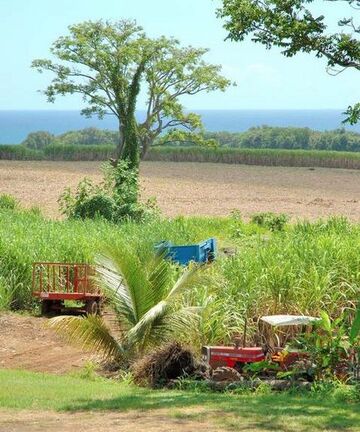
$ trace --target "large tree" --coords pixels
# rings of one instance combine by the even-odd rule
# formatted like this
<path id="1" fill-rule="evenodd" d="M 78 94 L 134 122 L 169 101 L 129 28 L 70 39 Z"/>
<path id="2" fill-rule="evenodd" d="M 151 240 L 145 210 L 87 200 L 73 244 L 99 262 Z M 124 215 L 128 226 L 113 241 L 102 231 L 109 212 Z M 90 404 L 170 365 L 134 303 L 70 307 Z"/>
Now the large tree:
<path id="1" fill-rule="evenodd" d="M 141 147 L 143 155 L 156 137 L 167 127 L 182 126 L 192 130 L 201 124 L 199 117 L 193 114 L 186 114 L 178 98 L 184 95 L 193 95 L 202 91 L 223 90 L 231 83 L 219 74 L 220 67 L 207 64 L 202 58 L 206 50 L 189 47 L 181 48 L 176 40 L 163 37 L 151 40 L 135 22 L 123 20 L 118 22 L 90 21 L 70 26 L 69 35 L 61 37 L 52 44 L 51 51 L 56 60 L 40 59 L 33 61 L 33 66 L 41 72 L 48 71 L 56 74 L 51 83 L 44 92 L 50 102 L 54 102 L 57 95 L 80 94 L 87 105 L 81 112 L 87 116 L 97 115 L 101 118 L 107 115 L 113 115 L 118 119 L 120 139 L 117 148 L 117 158 L 129 159 L 132 166 L 137 166 Z M 139 124 L 135 116 L 138 95 L 143 85 L 147 85 L 148 101 L 145 121 Z"/>
<path id="2" fill-rule="evenodd" d="M 50 102 L 54 102 L 57 95 L 80 94 L 87 105 L 81 112 L 86 116 L 97 115 L 101 118 L 108 114 L 114 115 L 118 118 L 120 138 L 117 149 L 117 158 L 128 158 L 133 166 L 138 164 L 138 137 L 135 118 L 136 102 L 140 89 L 141 80 L 147 63 L 155 56 L 158 49 L 161 44 L 161 40 L 151 40 L 147 39 L 141 28 L 133 22 L 124 20 L 113 23 L 100 21 L 96 22 L 89 21 L 75 25 L 69 26 L 69 35 L 61 37 L 54 42 L 51 48 L 51 52 L 60 62 L 44 59 L 34 60 L 32 65 L 40 71 L 51 71 L 56 75 L 50 84 L 44 92 Z"/>
<path id="3" fill-rule="evenodd" d="M 336 75 L 350 68 L 360 70 L 360 26 L 356 24 L 352 15 L 338 20 L 339 31 L 335 32 L 329 31 L 329 27 L 325 16 L 315 13 L 311 6 L 314 0 L 223 0 L 223 6 L 218 12 L 218 16 L 225 19 L 225 27 L 228 32 L 228 38 L 235 41 L 241 41 L 250 34 L 253 41 L 265 45 L 268 49 L 274 46 L 280 47 L 284 55 L 290 57 L 300 52 L 312 53 L 317 57 L 322 57 L 326 59 L 328 72 Z M 330 10 L 334 3 L 343 3 L 344 13 L 348 14 L 352 11 L 360 9 L 360 0 L 324 0 L 324 11 Z M 349 106 L 347 111 L 345 120 L 353 124 L 360 120 L 360 103 L 356 103 L 353 107 Z"/>
<path id="4" fill-rule="evenodd" d="M 203 92 L 209 92 L 218 90 L 223 91 L 232 83 L 220 74 L 221 66 L 206 63 L 203 58 L 209 50 L 203 48 L 181 47 L 178 41 L 174 39 L 169 39 L 166 46 L 162 47 L 157 56 L 148 63 L 145 73 L 148 95 L 146 114 L 145 120 L 139 126 L 139 130 L 143 157 L 146 153 L 149 147 L 165 129 L 181 127 L 188 131 L 195 131 L 202 127 L 200 116 L 194 113 L 187 113 L 179 99 L 183 96 L 191 96 Z"/>

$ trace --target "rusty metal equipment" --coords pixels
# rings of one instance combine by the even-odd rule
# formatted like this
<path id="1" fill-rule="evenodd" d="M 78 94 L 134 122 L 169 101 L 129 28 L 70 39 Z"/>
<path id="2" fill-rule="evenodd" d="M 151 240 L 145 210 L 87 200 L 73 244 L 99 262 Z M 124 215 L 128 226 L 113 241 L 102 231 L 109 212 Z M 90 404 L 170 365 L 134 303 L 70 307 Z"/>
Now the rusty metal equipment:
<path id="1" fill-rule="evenodd" d="M 203 360 L 209 364 L 214 369 L 218 367 L 226 366 L 240 370 L 244 364 L 253 363 L 265 360 L 267 356 L 267 352 L 261 347 L 246 347 L 246 326 L 245 324 L 244 337 L 242 342 L 243 346 L 239 346 L 239 341 L 236 337 L 234 346 L 204 346 L 202 349 Z M 291 326 L 300 326 L 309 325 L 320 318 L 306 316 L 284 315 L 274 315 L 272 316 L 266 316 L 259 318 L 264 322 L 274 327 Z M 302 358 L 306 357 L 306 355 L 295 351 L 293 352 L 287 353 L 286 361 L 281 361 L 281 363 L 288 365 Z M 282 348 L 277 348 L 278 354 L 274 356 L 274 361 L 278 358 Z"/>
<path id="2" fill-rule="evenodd" d="M 85 305 L 84 310 L 90 314 L 95 314 L 99 313 L 103 295 L 100 289 L 95 282 L 94 278 L 95 272 L 95 268 L 89 264 L 47 262 L 33 262 L 32 279 L 32 292 L 34 297 L 38 297 L 41 301 L 42 307 L 42 313 L 46 314 L 52 311 L 59 311 L 63 309 L 65 300 L 71 300 L 81 302 Z"/>
<path id="3" fill-rule="evenodd" d="M 266 359 L 262 347 L 248 347 L 226 346 L 204 346 L 202 349 L 202 354 L 203 360 L 207 363 L 214 369 L 218 367 L 226 366 L 240 370 L 244 364 L 258 362 Z"/>

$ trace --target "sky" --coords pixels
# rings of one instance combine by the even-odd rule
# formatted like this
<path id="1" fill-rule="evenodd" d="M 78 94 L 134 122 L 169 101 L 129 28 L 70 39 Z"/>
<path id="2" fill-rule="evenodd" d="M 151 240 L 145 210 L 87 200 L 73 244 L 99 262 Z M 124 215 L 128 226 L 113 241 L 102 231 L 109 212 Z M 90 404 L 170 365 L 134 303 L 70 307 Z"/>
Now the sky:
<path id="1" fill-rule="evenodd" d="M 41 110 L 45 109 L 68 110 L 81 109 L 83 105 L 80 97 L 70 96 L 58 99 L 54 104 L 47 103 L 45 97 L 37 91 L 46 87 L 52 76 L 41 74 L 30 68 L 31 61 L 36 58 L 48 58 L 50 44 L 60 36 L 66 34 L 68 25 L 86 20 L 131 18 L 136 20 L 151 37 L 163 35 L 176 37 L 182 44 L 210 48 L 205 60 L 222 65 L 223 74 L 238 84 L 224 93 L 218 92 L 187 97 L 182 100 L 187 109 L 343 109 L 359 100 L 356 83 L 356 71 L 348 71 L 335 77 L 327 75 L 325 67 L 325 60 L 304 54 L 289 59 L 282 56 L 278 49 L 268 50 L 249 41 L 238 43 L 225 41 L 226 32 L 223 28 L 223 21 L 217 18 L 215 12 L 221 1 L 216 0 L 32 0 L 0 0 L 0 51 L 1 55 L 0 82 L 0 110 Z M 359 11 L 351 11 L 344 2 L 334 3 L 317 1 L 314 6 L 317 12 L 326 14 L 329 20 L 330 27 L 334 27 L 338 19 L 355 13 L 360 15 Z M 141 94 L 138 108 L 143 109 L 145 105 L 145 95 Z"/>

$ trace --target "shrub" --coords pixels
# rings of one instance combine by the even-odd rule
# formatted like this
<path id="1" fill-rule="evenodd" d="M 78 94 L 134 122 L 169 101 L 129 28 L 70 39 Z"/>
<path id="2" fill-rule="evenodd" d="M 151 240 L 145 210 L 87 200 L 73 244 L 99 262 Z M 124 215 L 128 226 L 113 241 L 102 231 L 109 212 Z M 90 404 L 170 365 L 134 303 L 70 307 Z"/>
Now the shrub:
<path id="1" fill-rule="evenodd" d="M 286 214 L 275 214 L 271 212 L 262 212 L 252 216 L 251 221 L 256 224 L 260 226 L 268 228 L 271 231 L 284 231 L 285 226 L 289 219 Z"/>
<path id="2" fill-rule="evenodd" d="M 93 219 L 97 217 L 102 217 L 107 220 L 111 221 L 114 215 L 115 203 L 112 198 L 103 194 L 96 194 L 85 199 L 81 202 L 76 202 L 74 209 L 74 216 L 83 219 L 88 218 Z"/>
<path id="3" fill-rule="evenodd" d="M 58 200 L 61 212 L 69 218 L 92 219 L 96 217 L 102 217 L 107 220 L 117 223 L 127 219 L 131 219 L 139 222 L 144 220 L 157 214 L 158 210 L 155 203 L 150 199 L 145 205 L 138 202 L 138 171 L 135 169 L 130 169 L 127 162 L 123 161 L 119 161 L 115 167 L 109 164 L 104 164 L 103 168 L 104 176 L 103 184 L 94 185 L 92 181 L 86 178 L 79 183 L 74 194 L 70 188 L 66 188 Z"/>

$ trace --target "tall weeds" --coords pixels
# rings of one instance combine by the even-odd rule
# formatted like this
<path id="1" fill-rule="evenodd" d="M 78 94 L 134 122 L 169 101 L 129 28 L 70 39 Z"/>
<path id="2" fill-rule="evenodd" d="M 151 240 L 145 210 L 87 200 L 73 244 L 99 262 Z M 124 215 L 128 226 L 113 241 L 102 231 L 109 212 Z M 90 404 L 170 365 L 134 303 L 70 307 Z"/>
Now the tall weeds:
<path id="1" fill-rule="evenodd" d="M 117 225 L 100 220 L 90 221 L 51 221 L 31 212 L 4 209 L 0 211 L 0 309 L 13 308 L 30 308 L 34 305 L 31 293 L 31 275 L 32 261 L 93 262 L 95 254 L 110 244 L 114 247 L 126 243 L 140 256 L 144 257 L 152 253 L 154 244 L 162 239 L 181 244 L 196 242 L 211 236 L 216 237 L 220 246 L 232 246 L 237 250 L 233 258 L 222 255 L 207 269 L 201 286 L 188 293 L 180 301 L 204 306 L 197 334 L 185 336 L 195 344 L 229 342 L 235 334 L 241 334 L 247 321 L 249 338 L 255 337 L 259 316 L 267 314 L 289 313 L 317 315 L 324 309 L 335 318 L 345 309 L 354 309 L 360 298 L 360 225 L 351 224 L 343 218 L 335 218 L 314 223 L 303 222 L 287 226 L 286 230 L 272 232 L 253 224 L 247 224 L 236 218 L 186 218 L 180 217 L 170 220 L 155 220 L 140 224 L 129 222 Z"/>

